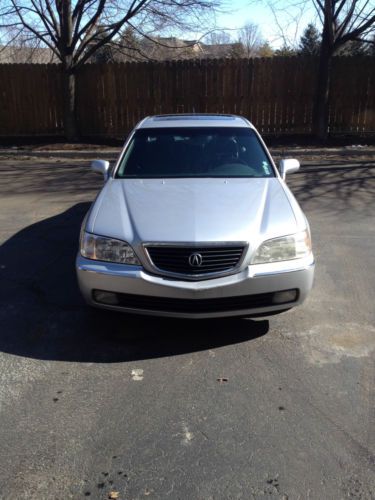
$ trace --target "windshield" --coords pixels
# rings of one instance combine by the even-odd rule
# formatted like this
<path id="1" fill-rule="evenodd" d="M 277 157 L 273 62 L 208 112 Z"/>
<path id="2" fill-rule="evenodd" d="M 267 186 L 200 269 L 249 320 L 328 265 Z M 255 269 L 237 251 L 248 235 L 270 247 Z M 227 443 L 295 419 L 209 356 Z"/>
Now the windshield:
<path id="1" fill-rule="evenodd" d="M 209 127 L 200 128 L 169 128 L 141 129 L 136 131 L 131 141 L 116 173 L 116 178 L 178 178 L 201 177 L 275 177 L 273 168 L 257 136 L 251 129 L 235 127 L 231 128 Z"/>

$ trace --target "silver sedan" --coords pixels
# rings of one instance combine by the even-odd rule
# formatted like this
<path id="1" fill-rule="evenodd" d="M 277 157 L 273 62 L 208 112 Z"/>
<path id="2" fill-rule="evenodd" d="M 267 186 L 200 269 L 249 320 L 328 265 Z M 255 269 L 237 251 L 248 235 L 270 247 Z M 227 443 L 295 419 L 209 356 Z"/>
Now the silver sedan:
<path id="1" fill-rule="evenodd" d="M 299 170 L 298 160 L 282 159 L 277 169 L 260 135 L 247 119 L 230 115 L 164 115 L 148 117 L 139 123 L 129 136 L 115 166 L 111 171 L 108 161 L 97 160 L 92 163 L 92 169 L 103 174 L 105 181 L 104 186 L 83 221 L 76 265 L 80 289 L 87 303 L 97 307 L 143 314 L 190 318 L 237 316 L 263 316 L 282 312 L 303 303 L 313 284 L 314 264 L 308 221 L 284 181 L 286 174 Z"/>

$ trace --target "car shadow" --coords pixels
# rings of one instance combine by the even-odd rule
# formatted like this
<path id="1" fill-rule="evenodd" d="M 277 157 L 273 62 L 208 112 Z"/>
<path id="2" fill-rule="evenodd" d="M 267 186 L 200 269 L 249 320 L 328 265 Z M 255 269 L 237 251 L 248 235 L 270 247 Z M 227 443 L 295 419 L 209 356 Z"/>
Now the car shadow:
<path id="1" fill-rule="evenodd" d="M 345 213 L 355 217 L 359 215 L 372 217 L 374 212 L 375 188 L 375 163 L 362 163 L 355 166 L 343 161 L 337 166 L 326 166 L 318 164 L 315 166 L 311 164 L 302 167 L 299 174 L 289 176 L 286 181 L 303 209 L 307 214 L 311 209 L 315 214 L 331 216 Z"/>
<path id="2" fill-rule="evenodd" d="M 128 315 L 115 312 L 92 310 L 83 302 L 78 289 L 74 267 L 81 221 L 89 208 L 90 203 L 80 203 L 60 214 L 43 220 L 27 227 L 13 236 L 0 247 L 0 277 L 2 285 L 0 289 L 0 350 L 15 355 L 46 360 L 109 363 L 129 361 L 177 355 L 250 341 L 266 334 L 269 328 L 268 320 L 232 319 L 208 320 L 182 320 Z"/>

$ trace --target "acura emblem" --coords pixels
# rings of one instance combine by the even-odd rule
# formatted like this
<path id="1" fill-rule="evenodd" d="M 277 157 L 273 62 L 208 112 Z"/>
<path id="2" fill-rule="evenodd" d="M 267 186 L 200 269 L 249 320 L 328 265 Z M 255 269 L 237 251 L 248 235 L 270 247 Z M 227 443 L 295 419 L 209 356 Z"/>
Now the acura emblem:
<path id="1" fill-rule="evenodd" d="M 202 255 L 198 253 L 194 253 L 189 256 L 189 263 L 191 267 L 200 267 L 202 264 L 203 258 L 202 260 Z"/>

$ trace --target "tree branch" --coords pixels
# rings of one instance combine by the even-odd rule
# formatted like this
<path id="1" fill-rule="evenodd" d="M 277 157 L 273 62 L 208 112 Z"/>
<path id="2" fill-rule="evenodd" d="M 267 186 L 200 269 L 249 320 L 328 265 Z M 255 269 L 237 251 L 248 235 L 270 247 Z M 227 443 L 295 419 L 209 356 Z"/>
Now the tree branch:
<path id="1" fill-rule="evenodd" d="M 365 22 L 352 31 L 347 33 L 348 34 L 343 35 L 339 41 L 339 45 L 342 45 L 349 41 L 358 37 L 362 34 L 366 32 L 371 26 L 375 24 L 375 14 L 371 17 Z"/>
<path id="2" fill-rule="evenodd" d="M 15 12 L 19 18 L 22 25 L 31 32 L 40 40 L 51 49 L 54 54 L 60 59 L 60 55 L 56 49 L 50 42 L 48 39 L 46 39 L 43 33 L 39 32 L 35 29 L 25 20 L 19 7 L 16 5 L 15 0 L 11 0 L 11 2 L 14 8 Z"/>

